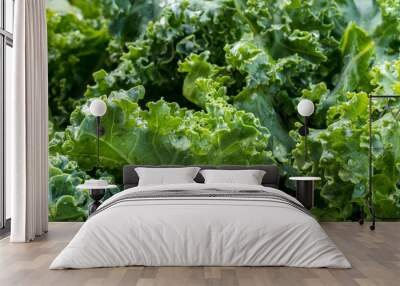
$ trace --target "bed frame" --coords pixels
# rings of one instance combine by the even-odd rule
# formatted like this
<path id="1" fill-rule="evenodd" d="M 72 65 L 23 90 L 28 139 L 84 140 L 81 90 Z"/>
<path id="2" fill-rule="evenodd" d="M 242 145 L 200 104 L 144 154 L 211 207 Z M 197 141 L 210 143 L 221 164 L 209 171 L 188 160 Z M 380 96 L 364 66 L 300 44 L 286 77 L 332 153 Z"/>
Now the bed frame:
<path id="1" fill-rule="evenodd" d="M 263 178 L 262 183 L 263 186 L 275 188 L 279 188 L 280 172 L 278 167 L 274 165 L 253 165 L 249 166 L 231 165 L 221 165 L 217 166 L 207 165 L 190 165 L 193 166 L 199 167 L 202 169 L 214 169 L 237 170 L 245 170 L 254 169 L 267 171 Z M 186 167 L 188 166 L 176 165 L 165 165 L 161 166 L 151 165 L 128 165 L 123 167 L 123 179 L 124 189 L 135 187 L 138 185 L 139 178 L 137 172 L 136 174 L 135 168 L 140 167 L 156 168 L 163 167 Z M 199 183 L 203 183 L 204 179 L 200 173 L 195 177 L 195 181 Z"/>

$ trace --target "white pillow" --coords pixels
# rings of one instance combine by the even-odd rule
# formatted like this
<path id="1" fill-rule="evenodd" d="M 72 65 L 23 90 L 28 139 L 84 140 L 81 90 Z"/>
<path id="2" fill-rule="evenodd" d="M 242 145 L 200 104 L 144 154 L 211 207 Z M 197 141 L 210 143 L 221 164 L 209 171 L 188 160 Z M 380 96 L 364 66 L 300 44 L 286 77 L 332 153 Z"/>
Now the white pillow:
<path id="1" fill-rule="evenodd" d="M 139 179 L 138 186 L 153 185 L 178 184 L 191 183 L 195 183 L 194 180 L 200 169 L 199 167 L 193 167 L 171 168 L 154 168 L 138 167 L 134 169 L 138 175 Z"/>
<path id="2" fill-rule="evenodd" d="M 200 172 L 205 180 L 205 184 L 218 183 L 227 183 L 240 184 L 257 185 L 261 185 L 264 176 L 266 172 L 261 170 L 223 170 L 209 169 L 205 169 Z"/>

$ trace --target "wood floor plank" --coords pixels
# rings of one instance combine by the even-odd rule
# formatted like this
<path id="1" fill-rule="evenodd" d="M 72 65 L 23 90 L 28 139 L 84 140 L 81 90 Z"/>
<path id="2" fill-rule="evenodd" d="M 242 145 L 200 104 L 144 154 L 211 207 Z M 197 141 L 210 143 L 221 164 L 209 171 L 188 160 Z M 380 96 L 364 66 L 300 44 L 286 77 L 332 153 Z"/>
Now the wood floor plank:
<path id="1" fill-rule="evenodd" d="M 331 286 L 337 285 L 356 286 L 396 286 L 400 284 L 398 276 L 400 272 L 400 222 L 378 223 L 375 233 L 368 230 L 368 225 L 361 226 L 356 223 L 322 223 L 323 228 L 343 252 L 352 264 L 353 269 L 315 269 L 280 267 L 145 267 L 141 266 L 76 270 L 66 270 L 50 271 L 48 267 L 57 254 L 61 251 L 80 228 L 81 223 L 50 223 L 49 233 L 29 244 L 12 244 L 6 239 L 0 240 L 0 286 L 73 286 L 77 285 L 90 286 L 128 285 L 133 286 L 243 286 L 274 286 L 291 285 L 318 286 L 322 285 Z"/>

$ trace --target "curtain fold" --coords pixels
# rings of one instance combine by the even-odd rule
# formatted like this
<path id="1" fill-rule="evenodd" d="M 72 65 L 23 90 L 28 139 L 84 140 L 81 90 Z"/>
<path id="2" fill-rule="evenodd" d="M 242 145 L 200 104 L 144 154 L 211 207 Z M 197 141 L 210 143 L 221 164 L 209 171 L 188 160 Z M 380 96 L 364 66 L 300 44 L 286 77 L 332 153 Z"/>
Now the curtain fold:
<path id="1" fill-rule="evenodd" d="M 11 189 L 11 231 L 10 242 L 26 242 L 30 241 L 46 232 L 48 227 L 48 95 L 47 60 L 47 36 L 45 6 L 45 0 L 20 0 L 15 2 L 15 8 L 14 57 L 15 63 L 13 75 L 13 95 L 6 100 L 7 109 L 6 116 L 6 164 L 7 168 L 6 175 L 6 187 Z"/>

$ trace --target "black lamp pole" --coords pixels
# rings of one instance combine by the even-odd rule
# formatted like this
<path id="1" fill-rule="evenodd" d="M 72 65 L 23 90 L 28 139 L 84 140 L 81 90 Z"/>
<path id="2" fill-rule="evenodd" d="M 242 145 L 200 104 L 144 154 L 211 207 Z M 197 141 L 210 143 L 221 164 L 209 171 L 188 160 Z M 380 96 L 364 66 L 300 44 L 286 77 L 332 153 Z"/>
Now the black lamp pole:
<path id="1" fill-rule="evenodd" d="M 308 99 L 301 99 L 297 106 L 297 110 L 300 115 L 303 116 L 304 120 L 304 126 L 303 126 L 299 129 L 299 133 L 300 135 L 305 137 L 304 140 L 304 160 L 306 163 L 308 158 L 307 153 L 307 135 L 309 134 L 308 123 L 309 118 L 314 112 L 314 105 L 312 101 Z"/>
<path id="2" fill-rule="evenodd" d="M 99 151 L 100 147 L 99 141 L 100 133 L 100 116 L 96 116 L 96 129 L 97 145 L 97 168 L 101 167 L 100 166 L 100 157 L 99 159 L 100 149 Z"/>
<path id="3" fill-rule="evenodd" d="M 307 136 L 309 133 L 308 124 L 309 116 L 303 116 L 304 121 L 304 125 L 299 129 L 299 134 L 304 137 L 304 158 L 305 162 L 306 162 L 308 158 L 307 151 Z"/>
<path id="4" fill-rule="evenodd" d="M 307 137 L 309 132 L 307 124 L 308 122 L 308 117 L 306 116 L 304 116 L 304 145 L 305 150 L 304 151 L 304 159 L 306 163 L 307 161 Z"/>

